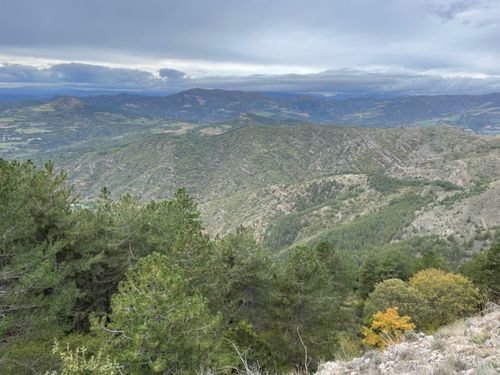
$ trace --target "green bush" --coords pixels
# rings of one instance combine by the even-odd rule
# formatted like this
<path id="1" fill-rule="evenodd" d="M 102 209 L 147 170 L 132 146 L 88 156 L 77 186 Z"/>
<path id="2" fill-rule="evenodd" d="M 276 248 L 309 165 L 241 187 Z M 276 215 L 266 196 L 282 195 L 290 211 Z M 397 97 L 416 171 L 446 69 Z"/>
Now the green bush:
<path id="1" fill-rule="evenodd" d="M 364 311 L 364 320 L 366 325 L 369 325 L 372 317 L 376 312 L 385 310 L 392 307 L 398 307 L 400 314 L 410 316 L 418 329 L 425 329 L 430 316 L 432 312 L 427 301 L 418 290 L 412 287 L 407 283 L 399 279 L 388 279 L 376 285 L 374 291 L 370 294 L 365 302 Z"/>
<path id="2" fill-rule="evenodd" d="M 427 301 L 433 313 L 426 326 L 430 328 L 435 328 L 452 322 L 457 319 L 470 315 L 478 311 L 480 300 L 479 292 L 472 282 L 463 276 L 431 268 L 417 272 L 409 281 L 410 286 L 417 290 Z"/>

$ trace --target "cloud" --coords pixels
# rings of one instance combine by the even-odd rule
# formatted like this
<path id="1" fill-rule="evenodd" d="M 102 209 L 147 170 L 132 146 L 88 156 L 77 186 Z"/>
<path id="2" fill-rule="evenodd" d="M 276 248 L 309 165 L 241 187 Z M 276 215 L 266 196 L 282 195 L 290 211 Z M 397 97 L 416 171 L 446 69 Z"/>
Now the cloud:
<path id="1" fill-rule="evenodd" d="M 145 89 L 151 87 L 155 87 L 158 83 L 158 79 L 152 74 L 148 72 L 135 69 L 113 68 L 88 64 L 74 63 L 68 63 L 64 64 L 57 64 L 44 68 L 38 68 L 33 66 L 17 64 L 10 64 L 0 65 L 0 83 L 14 83 L 27 86 L 31 84 L 61 85 L 77 87 L 82 86 L 87 86 L 95 88 L 107 88 L 111 89 L 120 88 L 124 90 L 128 88 L 140 88 Z"/>
<path id="2" fill-rule="evenodd" d="M 169 80 L 178 80 L 186 78 L 186 73 L 180 71 L 175 69 L 165 68 L 163 68 L 159 70 L 159 76 L 165 78 Z"/>
<path id="3" fill-rule="evenodd" d="M 146 2 L 137 0 L 3 0 L 0 15 L 0 85 L 13 87 L 33 85 L 121 90 L 134 90 L 171 92 L 193 87 L 244 89 L 261 91 L 340 92 L 458 93 L 462 90 L 467 93 L 498 91 L 498 78 L 500 74 L 498 39 L 500 32 L 500 0 L 354 0 L 346 1 L 316 0 L 210 0 L 150 0 Z"/>
<path id="4" fill-rule="evenodd" d="M 440 18 L 444 22 L 457 21 L 466 26 L 484 27 L 493 25 L 500 22 L 500 4 L 495 0 L 460 0 L 433 7 L 432 12 Z"/>
<path id="5" fill-rule="evenodd" d="M 39 81 L 43 81 L 44 79 L 43 75 L 40 70 L 33 66 L 17 64 L 8 64 L 4 65 L 0 65 L 0 82 L 7 83 L 17 83 L 15 82 L 27 83 Z"/>
<path id="6" fill-rule="evenodd" d="M 313 74 L 265 74 L 242 76 L 216 76 L 192 78 L 180 71 L 165 67 L 155 73 L 134 69 L 115 68 L 77 63 L 69 63 L 40 68 L 27 65 L 0 65 L 0 87 L 23 87 L 27 89 L 34 87 L 41 87 L 67 89 L 101 90 L 170 93 L 197 87 L 253 91 L 265 91 L 341 95 L 374 95 L 382 93 L 397 95 L 428 94 L 482 94 L 492 92 L 500 92 L 500 77 L 482 75 L 477 77 L 456 75 L 445 76 L 433 73 L 423 74 L 417 71 L 405 69 L 364 70 L 348 69 L 331 70 Z"/>
<path id="7" fill-rule="evenodd" d="M 310 93 L 325 93 L 333 95 L 343 94 L 358 95 L 374 95 L 383 93 L 397 95 L 436 94 L 482 94 L 500 91 L 500 77 L 483 77 L 479 78 L 462 76 L 446 77 L 430 74 L 426 75 L 411 71 L 397 72 L 371 72 L 356 70 L 344 69 L 321 72 L 317 74 L 299 75 L 281 75 L 267 76 L 263 75 L 246 77 L 219 78 L 199 79 L 194 82 L 198 86 L 203 87 L 241 89 L 253 91 L 276 91 Z"/>
<path id="8" fill-rule="evenodd" d="M 500 33 L 500 2 L 496 0 L 386 0 L 382 1 L 364 0 L 337 1 L 325 0 L 251 0 L 245 1 L 223 0 L 150 0 L 146 2 L 137 0 L 87 0 L 83 1 L 51 0 L 3 0 L 0 15 L 0 49 L 4 55 L 45 58 L 56 60 L 129 65 L 149 65 L 157 68 L 165 61 L 183 61 L 194 68 L 190 70 L 164 63 L 164 67 L 185 71 L 189 75 L 210 71 L 215 64 L 227 66 L 224 75 L 236 75 L 235 66 L 249 68 L 245 75 L 253 74 L 252 66 L 281 66 L 281 73 L 305 71 L 321 71 L 346 68 L 359 69 L 377 65 L 398 65 L 405 68 L 422 69 L 450 66 L 461 71 L 500 74 L 498 40 Z"/>
<path id="9" fill-rule="evenodd" d="M 74 83 L 91 85 L 121 87 L 127 87 L 148 86 L 156 84 L 156 79 L 151 73 L 135 69 L 113 68 L 86 64 L 72 63 L 67 64 L 58 64 L 53 66 L 49 69 L 52 75 L 62 82 L 69 83 Z"/>
<path id="10" fill-rule="evenodd" d="M 434 10 L 435 14 L 440 17 L 444 21 L 450 21 L 456 18 L 460 14 L 462 14 L 472 8 L 478 5 L 478 1 L 474 0 L 462 0 L 458 1 L 443 5 Z"/>

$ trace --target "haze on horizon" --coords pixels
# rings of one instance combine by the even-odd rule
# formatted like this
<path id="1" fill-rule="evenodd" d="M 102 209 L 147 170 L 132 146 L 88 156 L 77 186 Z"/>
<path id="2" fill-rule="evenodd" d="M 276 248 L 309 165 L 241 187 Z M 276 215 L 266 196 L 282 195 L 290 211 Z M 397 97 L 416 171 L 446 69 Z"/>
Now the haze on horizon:
<path id="1" fill-rule="evenodd" d="M 179 91 L 193 87 L 309 93 L 365 95 L 376 94 L 481 94 L 500 91 L 500 0 L 387 0 L 376 2 L 369 0 L 333 1 L 323 0 L 211 0 L 142 1 L 134 0 L 3 0 L 0 9 L 0 88 L 1 92 L 18 91 L 40 91 L 63 92 L 69 90 L 93 91 L 166 93 Z"/>

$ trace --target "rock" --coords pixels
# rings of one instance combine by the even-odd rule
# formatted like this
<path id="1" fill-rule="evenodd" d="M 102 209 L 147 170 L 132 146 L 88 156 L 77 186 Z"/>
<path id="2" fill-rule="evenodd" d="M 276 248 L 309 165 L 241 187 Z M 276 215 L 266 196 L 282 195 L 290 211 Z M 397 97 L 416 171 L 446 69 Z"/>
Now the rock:
<path id="1" fill-rule="evenodd" d="M 382 375 L 453 374 L 474 374 L 495 375 L 500 373 L 500 305 L 490 304 L 484 312 L 485 315 L 471 318 L 460 324 L 455 324 L 443 328 L 433 336 L 428 336 L 422 333 L 408 336 L 410 340 L 387 348 L 385 352 L 379 354 L 373 351 L 366 353 L 363 357 L 354 359 L 349 362 L 325 362 L 318 370 L 317 375 L 378 374 Z"/>

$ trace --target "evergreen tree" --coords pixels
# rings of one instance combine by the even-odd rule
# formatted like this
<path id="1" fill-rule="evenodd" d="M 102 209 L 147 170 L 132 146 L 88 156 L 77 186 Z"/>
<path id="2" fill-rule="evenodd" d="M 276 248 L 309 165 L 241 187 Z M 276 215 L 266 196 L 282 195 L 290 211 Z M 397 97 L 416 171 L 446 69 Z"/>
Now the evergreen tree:
<path id="1" fill-rule="evenodd" d="M 291 251 L 279 275 L 277 290 L 275 295 L 274 312 L 275 327 L 272 333 L 272 345 L 283 354 L 285 362 L 294 363 L 303 369 L 307 366 L 312 367 L 318 364 L 320 359 L 332 357 L 336 342 L 336 330 L 339 319 L 339 310 L 340 302 L 332 284 L 326 265 L 322 262 L 317 252 L 307 247 L 297 247 Z"/>
<path id="2" fill-rule="evenodd" d="M 94 330 L 104 330 L 110 337 L 109 352 L 112 358 L 116 358 L 128 372 L 136 374 L 194 372 L 209 368 L 220 368 L 223 364 L 227 365 L 234 362 L 226 342 L 217 337 L 221 317 L 210 312 L 205 298 L 198 294 L 191 294 L 181 270 L 173 264 L 167 256 L 154 253 L 139 261 L 136 267 L 127 274 L 127 279 L 120 284 L 119 291 L 112 299 L 112 312 L 109 323 L 94 326 Z"/>
<path id="3" fill-rule="evenodd" d="M 42 169 L 38 169 L 30 162 L 19 163 L 0 160 L 0 262 L 0 313 L 2 317 L 0 321 L 0 335 L 5 343 L 0 349 L 4 369 L 30 367 L 37 357 L 40 368 L 46 365 L 39 350 L 31 351 L 26 349 L 41 347 L 55 336 L 60 336 L 71 327 L 71 316 L 74 302 L 78 296 L 78 291 L 71 277 L 72 270 L 67 261 L 67 255 L 71 248 L 71 241 L 67 233 L 74 224 L 71 208 L 73 198 L 70 191 L 65 185 L 65 173 L 56 173 L 52 164 L 48 162 Z M 27 340 L 38 343 L 32 346 Z"/>
<path id="4" fill-rule="evenodd" d="M 461 268 L 461 272 L 471 279 L 475 284 L 483 290 L 489 299 L 496 302 L 500 301 L 500 244 L 496 244 L 484 252 L 476 256 L 468 262 L 465 263 Z"/>

